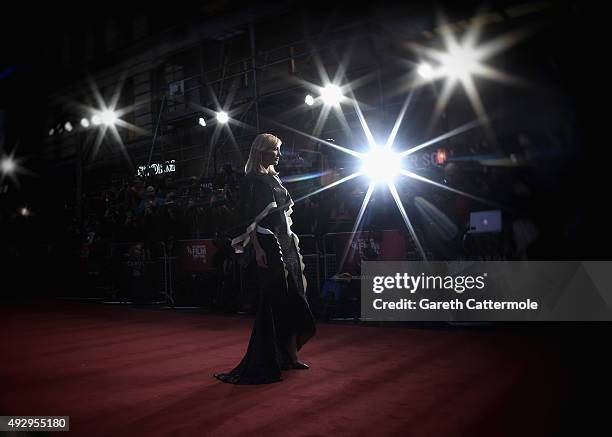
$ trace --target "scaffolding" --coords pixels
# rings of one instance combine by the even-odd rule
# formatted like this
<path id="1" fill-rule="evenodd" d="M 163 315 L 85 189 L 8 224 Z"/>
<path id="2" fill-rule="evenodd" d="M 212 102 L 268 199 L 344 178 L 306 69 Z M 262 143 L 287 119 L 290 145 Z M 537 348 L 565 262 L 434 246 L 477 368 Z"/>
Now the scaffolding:
<path id="1" fill-rule="evenodd" d="M 357 44 L 367 45 L 367 39 L 375 37 L 366 21 L 354 21 L 331 32 L 327 29 L 314 37 L 304 36 L 269 47 L 259 47 L 256 38 L 257 16 L 227 32 L 228 38 L 218 37 L 215 41 L 205 38 L 175 46 L 161 57 L 154 59 L 141 59 L 126 67 L 123 72 L 99 73 L 96 78 L 111 87 L 113 77 L 118 81 L 130 75 L 132 96 L 128 99 L 134 108 L 134 124 L 149 133 L 138 134 L 121 132 L 125 149 L 101 150 L 95 161 L 83 164 L 85 172 L 100 168 L 119 168 L 126 155 L 138 166 L 165 163 L 171 158 L 176 166 L 176 179 L 183 179 L 193 175 L 213 176 L 223 164 L 231 164 L 236 168 L 242 167 L 252 137 L 263 129 L 282 132 L 282 128 L 272 125 L 267 121 L 277 113 L 281 114 L 299 105 L 308 89 L 304 81 L 320 83 L 314 60 L 338 61 L 337 54 L 341 47 Z M 214 122 L 205 129 L 199 128 L 197 121 L 200 116 L 209 118 L 231 101 L 232 129 L 215 129 Z M 344 72 L 344 76 L 373 74 L 378 66 L 368 61 Z M 82 143 L 82 136 L 78 142 L 67 140 L 62 145 L 86 155 L 91 154 L 92 140 Z M 310 111 L 295 111 L 294 126 L 310 126 L 313 117 Z M 329 123 L 328 132 L 339 130 L 339 126 Z M 312 145 L 312 140 L 304 140 L 304 149 Z M 361 60 L 371 58 L 360 53 Z M 346 116 L 351 117 L 353 111 L 347 111 Z M 73 94 L 83 93 L 72 89 Z M 294 139 L 285 144 L 296 143 Z"/>
<path id="2" fill-rule="evenodd" d="M 390 90 L 406 75 L 405 63 L 395 62 L 401 51 L 397 43 L 397 31 L 403 31 L 400 37 L 415 42 L 424 42 L 440 34 L 441 29 L 423 24 L 410 31 L 393 26 L 381 24 L 377 18 L 362 16 L 344 19 L 340 25 L 331 18 L 323 20 L 312 34 L 296 11 L 285 11 L 283 18 L 270 11 L 256 13 L 251 11 L 219 24 L 213 24 L 214 32 L 191 31 L 186 37 L 168 32 L 148 44 L 123 50 L 123 61 L 93 76 L 100 86 L 111 87 L 128 76 L 132 94 L 128 99 L 128 107 L 133 107 L 133 123 L 142 131 L 119 130 L 125 147 L 107 147 L 82 173 L 97 168 L 121 168 L 126 157 L 138 166 L 174 161 L 177 180 L 196 175 L 211 176 L 225 163 L 241 169 L 253 135 L 265 130 L 280 134 L 287 145 L 296 143 L 296 129 L 325 138 L 339 136 L 348 147 L 356 147 L 352 133 L 359 131 L 357 113 L 347 105 L 341 118 L 332 116 L 320 123 L 313 111 L 304 107 L 303 98 L 308 91 L 324 84 L 326 75 L 343 83 L 357 81 L 360 106 L 373 125 L 388 126 L 406 97 Z M 87 155 L 92 144 L 85 144 L 80 152 L 76 134 L 62 141 L 60 154 L 67 163 L 78 153 Z M 266 26 L 263 20 L 271 18 L 301 24 L 302 30 L 284 34 Z M 222 109 L 231 111 L 231 129 L 215 129 L 214 113 Z M 84 81 L 63 92 L 71 98 L 89 91 L 89 84 Z M 417 97 L 432 106 L 436 92 L 424 92 Z M 299 148 L 312 150 L 317 142 L 304 136 Z M 211 18 L 191 27 L 201 30 L 213 23 Z M 290 117 L 289 130 L 273 120 Z M 52 138 L 47 141 L 48 157 L 53 156 Z M 198 117 L 206 118 L 207 128 L 198 127 Z M 396 19 L 388 16 L 384 20 Z"/>

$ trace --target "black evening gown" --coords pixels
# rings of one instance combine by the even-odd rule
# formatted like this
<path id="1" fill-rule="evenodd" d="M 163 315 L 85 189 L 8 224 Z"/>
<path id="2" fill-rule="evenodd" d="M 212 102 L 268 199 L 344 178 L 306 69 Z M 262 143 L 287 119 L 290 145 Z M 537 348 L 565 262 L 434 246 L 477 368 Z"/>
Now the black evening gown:
<path id="1" fill-rule="evenodd" d="M 243 252 L 250 240 L 249 233 L 253 230 L 257 230 L 257 238 L 267 257 L 268 268 L 258 268 L 259 290 L 259 298 L 256 318 L 246 353 L 240 363 L 231 371 L 213 375 L 224 382 L 239 384 L 263 384 L 281 381 L 281 368 L 291 363 L 286 347 L 292 335 L 296 334 L 296 344 L 298 351 L 315 333 L 315 322 L 306 298 L 306 280 L 303 273 L 304 266 L 299 249 L 299 240 L 291 230 L 291 216 L 293 202 L 277 175 L 258 175 L 248 174 L 241 184 L 238 216 L 242 224 L 237 227 L 243 232 L 231 241 L 237 253 Z"/>

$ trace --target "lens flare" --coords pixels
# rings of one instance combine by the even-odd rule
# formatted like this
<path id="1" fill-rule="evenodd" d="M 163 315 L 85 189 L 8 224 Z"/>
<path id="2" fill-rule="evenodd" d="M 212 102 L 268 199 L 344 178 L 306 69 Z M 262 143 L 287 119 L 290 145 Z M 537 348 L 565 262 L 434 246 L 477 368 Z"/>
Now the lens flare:
<path id="1" fill-rule="evenodd" d="M 331 106 L 339 106 L 340 102 L 342 101 L 343 97 L 340 87 L 336 85 L 332 84 L 327 84 L 321 92 L 321 96 L 325 104 Z"/>
<path id="2" fill-rule="evenodd" d="M 101 115 L 101 119 L 104 124 L 108 126 L 114 125 L 116 123 L 117 117 L 117 116 L 114 111 L 110 110 L 104 110 Z"/>
<path id="3" fill-rule="evenodd" d="M 401 170 L 401 157 L 389 149 L 377 146 L 364 156 L 362 160 L 362 172 L 369 176 L 374 183 L 381 182 L 393 182 Z"/>
<path id="4" fill-rule="evenodd" d="M 227 113 L 223 111 L 221 111 L 217 113 L 217 121 L 222 124 L 224 124 L 228 122 L 229 121 L 229 117 Z"/>

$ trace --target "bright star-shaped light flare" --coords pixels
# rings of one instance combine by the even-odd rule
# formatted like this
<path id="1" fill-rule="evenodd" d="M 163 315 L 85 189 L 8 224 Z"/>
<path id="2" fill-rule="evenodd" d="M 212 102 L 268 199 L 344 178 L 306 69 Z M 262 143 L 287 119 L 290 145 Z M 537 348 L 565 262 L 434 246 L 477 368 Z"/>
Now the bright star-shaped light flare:
<path id="1" fill-rule="evenodd" d="M 37 176 L 35 173 L 22 166 L 21 163 L 27 158 L 16 158 L 15 156 L 17 147 L 15 147 L 10 154 L 6 154 L 2 153 L 2 157 L 0 159 L 0 183 L 1 185 L 8 176 L 18 188 L 21 188 L 18 177 L 21 174 L 31 176 Z"/>
<path id="2" fill-rule="evenodd" d="M 321 91 L 321 96 L 325 104 L 332 106 L 338 106 L 343 99 L 342 91 L 341 91 L 340 87 L 334 84 L 327 84 Z"/>
<path id="3" fill-rule="evenodd" d="M 108 109 L 101 112 L 100 117 L 102 121 L 105 125 L 110 126 L 115 124 L 117 120 L 117 116 L 113 110 Z"/>
<path id="4" fill-rule="evenodd" d="M 434 71 L 432 67 L 427 63 L 423 63 L 418 67 L 417 71 L 419 75 L 425 79 L 432 79 L 434 76 Z"/>
<path id="5" fill-rule="evenodd" d="M 401 172 L 401 157 L 388 148 L 376 147 L 362 157 L 362 173 L 363 173 L 369 176 L 374 184 L 380 182 L 393 182 L 396 177 Z"/>
<path id="6" fill-rule="evenodd" d="M 1 163 L 0 168 L 2 173 L 5 174 L 11 174 L 15 171 L 16 167 L 16 164 L 12 157 L 8 156 L 7 157 L 3 157 Z"/>
<path id="7" fill-rule="evenodd" d="M 219 111 L 221 112 L 218 112 L 216 117 L 218 122 L 222 124 L 226 123 L 229 121 L 229 117 L 227 113 L 223 111 Z"/>
<path id="8" fill-rule="evenodd" d="M 413 98 L 412 91 L 406 98 L 387 140 L 383 146 L 376 144 L 364 115 L 360 108 L 357 100 L 349 89 L 358 118 L 368 143 L 368 149 L 365 153 L 346 148 L 270 119 L 268 121 L 283 127 L 300 135 L 311 139 L 358 158 L 361 164 L 359 170 L 333 183 L 318 189 L 295 200 L 296 203 L 362 175 L 369 177 L 371 180 L 354 225 L 353 235 L 358 232 L 373 190 L 377 184 L 386 184 L 395 202 L 417 250 L 423 260 L 427 260 L 426 253 L 419 240 L 413 225 L 405 209 L 395 184 L 396 177 L 401 176 L 428 183 L 439 188 L 500 208 L 497 204 L 462 191 L 439 183 L 402 168 L 401 162 L 402 158 L 437 143 L 482 125 L 482 120 L 476 120 L 456 128 L 444 134 L 401 152 L 395 152 L 393 146 L 401 124 Z M 346 257 L 354 235 L 348 241 L 342 256 L 343 261 Z"/>
<path id="9" fill-rule="evenodd" d="M 439 59 L 442 62 L 442 66 L 438 73 L 447 76 L 452 80 L 457 79 L 463 80 L 468 80 L 470 75 L 477 73 L 481 67 L 479 62 L 480 54 L 476 51 L 474 47 L 466 46 L 461 46 L 455 43 L 455 41 L 451 40 L 451 44 L 448 48 L 448 53 L 441 55 Z"/>
<path id="10" fill-rule="evenodd" d="M 409 44 L 410 48 L 424 57 L 428 61 L 423 63 L 416 69 L 420 79 L 414 84 L 417 86 L 441 79 L 445 81 L 439 97 L 430 123 L 430 127 L 437 121 L 447 105 L 456 87 L 461 86 L 466 94 L 478 119 L 485 122 L 484 127 L 488 136 L 493 139 L 495 137 L 487 118 L 484 104 L 476 87 L 475 78 L 480 77 L 487 79 L 518 86 L 526 86 L 525 82 L 513 76 L 486 64 L 487 60 L 504 51 L 528 35 L 530 31 L 518 31 L 498 37 L 485 43 L 479 43 L 478 39 L 483 26 L 476 24 L 468 29 L 461 40 L 457 38 L 443 20 L 441 27 L 446 30 L 442 33 L 445 46 L 444 50 L 435 49 L 414 43 Z"/>
<path id="11" fill-rule="evenodd" d="M 497 206 L 495 203 L 454 188 L 435 182 L 401 167 L 404 157 L 477 127 L 482 127 L 489 118 L 483 117 L 458 127 L 434 138 L 400 152 L 394 144 L 402 123 L 419 87 L 413 87 L 406 97 L 395 122 L 385 142 L 376 141 L 369 126 L 360 104 L 355 96 L 352 88 L 355 83 L 347 83 L 343 88 L 332 92 L 345 92 L 348 97 L 344 97 L 354 108 L 366 141 L 366 150 L 355 151 L 355 146 L 347 148 L 321 138 L 319 133 L 330 109 L 340 111 L 339 107 L 332 107 L 327 104 L 323 105 L 312 134 L 307 133 L 280 122 L 275 119 L 261 118 L 285 129 L 357 158 L 359 170 L 332 183 L 303 196 L 293 202 L 297 203 L 360 176 L 366 176 L 371 180 L 356 218 L 352 234 L 358 233 L 361 228 L 362 221 L 376 185 L 385 186 L 389 190 L 395 202 L 417 250 L 423 260 L 427 260 L 426 253 L 418 238 L 418 233 L 404 207 L 402 199 L 395 184 L 396 179 L 401 176 L 429 184 L 484 203 Z M 473 74 L 475 67 L 474 57 L 461 60 L 448 60 L 446 67 L 463 68 L 463 72 L 458 72 L 456 76 L 465 76 L 465 71 Z M 342 253 L 342 260 L 346 258 L 354 235 L 352 235 Z M 473 55 L 456 49 L 452 55 Z M 439 73 L 439 69 L 434 71 L 434 76 Z M 346 135 L 349 140 L 354 136 Z"/>
<path id="12" fill-rule="evenodd" d="M 95 102 L 95 107 L 87 105 L 80 105 L 84 112 L 91 114 L 91 125 L 98 126 L 92 133 L 95 137 L 95 139 L 90 147 L 91 152 L 88 160 L 94 161 L 104 140 L 108 131 L 118 145 L 121 152 L 133 172 L 135 169 L 132 160 L 118 131 L 118 127 L 124 128 L 142 134 L 151 134 L 147 130 L 139 127 L 122 119 L 123 116 L 131 112 L 135 109 L 133 105 L 121 108 L 117 107 L 119 101 L 122 88 L 125 82 L 126 73 L 123 73 L 108 101 L 105 101 L 99 89 L 93 81 L 89 82 Z M 83 117 L 80 124 L 85 128 L 90 126 L 90 121 Z"/>

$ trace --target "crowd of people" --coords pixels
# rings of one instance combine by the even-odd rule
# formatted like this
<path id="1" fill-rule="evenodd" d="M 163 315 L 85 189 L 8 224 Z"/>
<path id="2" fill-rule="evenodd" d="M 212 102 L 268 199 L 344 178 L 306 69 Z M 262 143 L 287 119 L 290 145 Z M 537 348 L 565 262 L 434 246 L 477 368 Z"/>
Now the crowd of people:
<path id="1" fill-rule="evenodd" d="M 83 196 L 80 208 L 65 202 L 64 207 L 28 215 L 13 212 L 2 217 L 5 246 L 3 253 L 8 258 L 21 259 L 28 256 L 51 259 L 49 274 L 68 278 L 70 274 L 58 274 L 53 271 L 69 272 L 85 245 L 98 248 L 98 253 L 110 253 L 108 249 L 114 245 L 139 242 L 148 257 L 156 257 L 161 242 L 169 255 L 178 240 L 213 239 L 227 258 L 233 256 L 229 242 L 235 232 L 234 212 L 239 202 L 239 188 L 244 173 L 227 164 L 211 179 L 192 176 L 182 180 L 175 180 L 172 173 L 133 178 Z M 444 165 L 425 175 L 440 185 L 447 185 L 458 191 L 450 191 L 406 178 L 399 178 L 397 190 L 406 212 L 429 259 L 542 259 L 579 249 L 580 214 L 576 208 L 565 211 L 563 216 L 554 208 L 561 203 L 548 192 L 558 193 L 538 179 L 538 173 L 529 167 L 513 168 L 452 159 Z M 306 254 L 333 253 L 334 248 L 324 236 L 336 232 L 352 232 L 368 188 L 368 181 L 360 178 L 329 190 L 319 189 L 346 176 L 351 170 L 331 165 L 322 172 L 320 168 L 281 167 L 281 178 L 295 201 L 292 230 L 299 235 L 312 235 L 305 242 Z M 407 235 L 407 250 L 415 250 L 403 216 L 388 190 L 376 188 L 361 220 L 361 230 L 400 229 Z M 477 236 L 468 233 L 470 212 L 494 207 L 484 205 L 473 197 L 496 200 L 503 209 L 503 227 L 500 233 Z M 32 233 L 31 228 L 38 228 L 41 233 Z M 457 192 L 469 193 L 472 197 L 461 195 Z"/>
<path id="2" fill-rule="evenodd" d="M 175 183 L 171 177 L 135 178 L 119 187 L 112 187 L 84 200 L 82 226 L 84 234 L 89 236 L 90 240 L 99 237 L 115 242 L 148 241 L 169 241 L 181 239 L 212 238 L 226 233 L 230 224 L 229 215 L 235 203 L 239 181 L 239 176 L 228 166 L 224 171 L 213 179 L 205 181 L 194 176 L 181 184 Z"/>
<path id="3" fill-rule="evenodd" d="M 194 239 L 229 239 L 233 231 L 234 219 L 233 212 L 239 200 L 239 188 L 242 174 L 232 169 L 231 165 L 226 165 L 222 171 L 213 178 L 200 178 L 193 176 L 181 183 L 176 183 L 171 176 L 158 175 L 152 178 L 135 178 L 121 186 L 112 187 L 84 198 L 82 220 L 79 224 L 73 219 L 74 226 L 73 231 L 79 234 L 83 244 L 101 240 L 114 243 L 139 241 L 148 242 L 165 242 L 172 245 L 172 241 Z M 365 189 L 364 187 L 340 187 L 336 190 L 330 190 L 303 199 L 294 206 L 293 228 L 296 233 L 314 235 L 320 237 L 329 232 L 351 232 Z M 312 192 L 321 187 L 319 182 L 290 182 L 286 183 L 295 200 L 304 193 Z M 389 202 L 384 202 L 382 214 L 373 214 L 367 224 L 375 227 L 386 228 L 400 223 L 390 223 L 390 214 L 385 214 L 389 206 Z M 291 172 L 286 171 L 282 174 L 290 180 Z"/>

